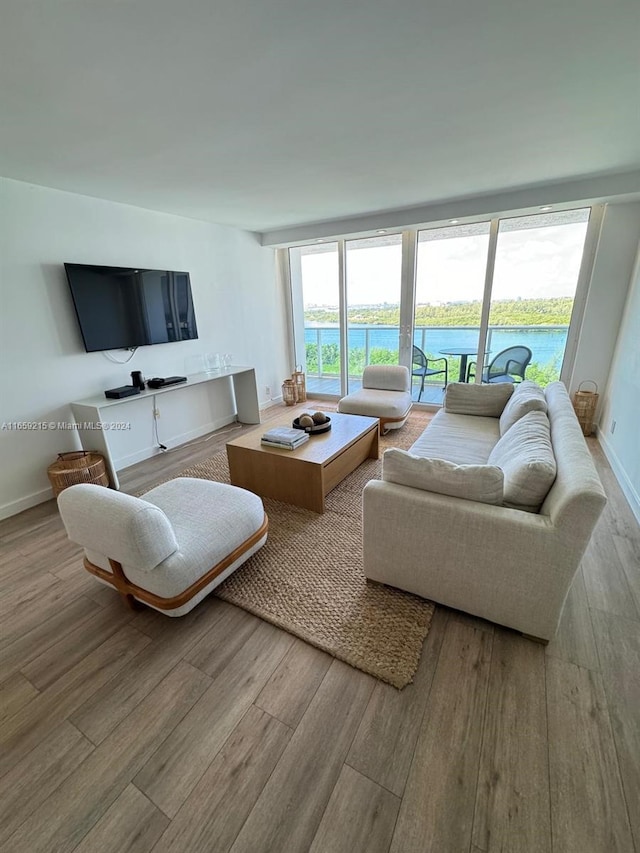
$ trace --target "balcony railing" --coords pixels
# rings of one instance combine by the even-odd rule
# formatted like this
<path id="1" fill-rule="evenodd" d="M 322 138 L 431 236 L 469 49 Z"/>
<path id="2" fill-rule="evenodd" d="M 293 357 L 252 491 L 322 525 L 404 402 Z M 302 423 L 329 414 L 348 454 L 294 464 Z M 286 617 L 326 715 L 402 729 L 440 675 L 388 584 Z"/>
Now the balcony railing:
<path id="1" fill-rule="evenodd" d="M 492 326 L 488 328 L 487 345 L 488 359 L 509 346 L 524 345 L 530 348 L 533 355 L 526 375 L 545 385 L 559 377 L 568 331 L 568 325 L 515 325 L 511 326 Z M 350 325 L 348 330 L 349 350 L 349 372 L 350 388 L 359 379 L 365 366 L 372 363 L 397 363 L 399 347 L 399 328 L 395 326 L 369 325 Z M 305 326 L 305 336 L 307 363 L 306 368 L 307 377 L 316 391 L 323 390 L 327 393 L 339 393 L 340 355 L 340 334 L 338 326 Z M 479 326 L 424 326 L 415 328 L 413 342 L 431 358 L 442 357 L 441 350 L 478 346 Z M 458 377 L 459 359 L 447 355 L 449 363 L 449 376 L 452 381 Z M 314 384 L 313 380 L 331 380 L 336 389 L 329 391 L 327 382 Z M 432 383 L 435 388 L 441 384 L 439 377 Z"/>

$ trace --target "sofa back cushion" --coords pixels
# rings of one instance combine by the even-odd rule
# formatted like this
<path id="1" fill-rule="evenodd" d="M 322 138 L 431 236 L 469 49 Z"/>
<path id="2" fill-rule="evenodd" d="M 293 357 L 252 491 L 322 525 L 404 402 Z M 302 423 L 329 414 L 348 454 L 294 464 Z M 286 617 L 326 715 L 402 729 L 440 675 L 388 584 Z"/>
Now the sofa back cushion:
<path id="1" fill-rule="evenodd" d="M 399 365 L 370 365 L 364 368 L 362 380 L 362 387 L 368 389 L 398 391 L 402 391 L 406 392 L 411 390 L 411 377 L 407 367 Z"/>
<path id="2" fill-rule="evenodd" d="M 528 413 L 534 411 L 547 413 L 547 404 L 543 389 L 531 380 L 525 380 L 515 388 L 500 417 L 500 431 L 501 437 L 521 418 Z"/>
<path id="3" fill-rule="evenodd" d="M 469 415 L 499 418 L 513 393 L 515 387 L 510 383 L 482 384 L 458 383 L 450 383 L 447 387 L 444 402 L 444 408 L 446 412 L 453 414 Z"/>
<path id="4" fill-rule="evenodd" d="M 497 505 L 503 503 L 503 473 L 500 468 L 488 465 L 458 465 L 442 459 L 418 457 L 400 449 L 388 449 L 383 456 L 382 480 L 442 494 Z"/>
<path id="5" fill-rule="evenodd" d="M 556 477 L 556 462 L 551 442 L 549 419 L 544 412 L 532 411 L 520 418 L 497 442 L 488 459 L 488 464 L 500 467 L 504 473 L 504 505 L 510 507 L 537 513 Z"/>

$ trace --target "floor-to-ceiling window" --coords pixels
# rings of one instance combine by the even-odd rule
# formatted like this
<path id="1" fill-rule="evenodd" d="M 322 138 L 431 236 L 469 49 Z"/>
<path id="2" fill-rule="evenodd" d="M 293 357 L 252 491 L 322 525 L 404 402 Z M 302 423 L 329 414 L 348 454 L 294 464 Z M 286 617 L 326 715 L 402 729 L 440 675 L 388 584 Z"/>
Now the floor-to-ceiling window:
<path id="1" fill-rule="evenodd" d="M 447 360 L 449 381 L 455 381 L 466 372 L 466 362 L 477 354 L 489 240 L 490 222 L 468 225 L 453 225 L 444 228 L 421 230 L 418 234 L 414 318 L 413 344 L 425 353 L 430 369 L 441 369 L 443 357 Z M 443 394 L 442 375 L 427 376 L 421 402 L 441 403 Z"/>
<path id="2" fill-rule="evenodd" d="M 401 290 L 402 238 L 399 233 L 379 237 L 346 241 L 346 293 L 348 332 L 348 357 L 347 390 L 352 391 L 361 387 L 362 372 L 366 365 L 385 363 L 397 364 L 399 355 L 400 302 Z"/>
<path id="3" fill-rule="evenodd" d="M 429 367 L 442 368 L 446 357 L 449 381 L 472 381 L 503 350 L 516 345 L 532 352 L 525 376 L 545 385 L 560 377 L 590 216 L 589 208 L 441 227 L 292 248 L 290 258 L 297 360 L 304 362 L 308 385 L 313 392 L 340 395 L 359 387 L 364 365 L 375 363 L 411 363 L 412 347 L 417 347 L 429 360 Z M 420 402 L 441 404 L 445 377 L 440 374 L 426 377 Z M 420 392 L 421 381 L 414 379 L 414 400 Z"/>
<path id="4" fill-rule="evenodd" d="M 296 362 L 302 365 L 307 375 L 307 387 L 310 392 L 341 395 L 341 359 L 339 266 L 338 243 L 333 242 L 293 248 L 289 249 L 290 271 L 292 286 Z"/>
<path id="5" fill-rule="evenodd" d="M 531 358 L 525 376 L 544 386 L 559 378 L 562 365 L 584 247 L 590 209 L 500 219 L 498 232 L 486 345 L 489 359 L 509 347 L 522 346 L 530 350 Z"/>

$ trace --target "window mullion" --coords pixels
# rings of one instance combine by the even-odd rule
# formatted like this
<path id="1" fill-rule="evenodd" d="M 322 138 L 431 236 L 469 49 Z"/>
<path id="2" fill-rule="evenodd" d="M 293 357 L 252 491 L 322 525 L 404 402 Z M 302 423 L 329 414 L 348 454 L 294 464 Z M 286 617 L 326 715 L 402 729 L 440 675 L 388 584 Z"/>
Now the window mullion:
<path id="1" fill-rule="evenodd" d="M 338 267 L 339 309 L 340 347 L 340 363 L 341 367 L 340 372 L 341 396 L 345 396 L 348 392 L 349 347 L 348 340 L 348 322 L 346 276 L 346 241 L 343 239 L 338 241 Z"/>
<path id="2" fill-rule="evenodd" d="M 402 233 L 402 253 L 400 323 L 399 352 L 399 363 L 406 366 L 411 370 L 414 317 L 416 290 L 417 238 L 417 230 L 407 230 Z"/>
<path id="3" fill-rule="evenodd" d="M 482 307 L 475 378 L 475 383 L 480 384 L 482 380 L 482 376 L 485 357 L 491 301 L 492 290 L 497 246 L 499 219 L 491 219 L 489 238 Z"/>

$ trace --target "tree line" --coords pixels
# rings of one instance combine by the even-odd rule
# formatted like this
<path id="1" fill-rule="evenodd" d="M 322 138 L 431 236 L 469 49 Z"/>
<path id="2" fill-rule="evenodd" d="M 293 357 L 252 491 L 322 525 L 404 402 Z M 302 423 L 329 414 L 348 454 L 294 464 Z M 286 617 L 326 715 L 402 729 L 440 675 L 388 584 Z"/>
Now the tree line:
<path id="1" fill-rule="evenodd" d="M 569 325 L 573 301 L 572 297 L 555 297 L 557 298 L 535 299 L 497 300 L 492 302 L 490 316 L 490 324 L 499 326 L 540 325 Z M 481 301 L 476 301 L 435 305 L 428 304 L 416 305 L 414 325 L 432 327 L 479 326 L 481 315 Z M 348 324 L 379 325 L 398 326 L 400 321 L 400 306 L 389 304 L 364 306 L 351 306 L 348 310 Z M 339 308 L 310 307 L 305 309 L 305 322 L 316 324 L 339 324 Z"/>

